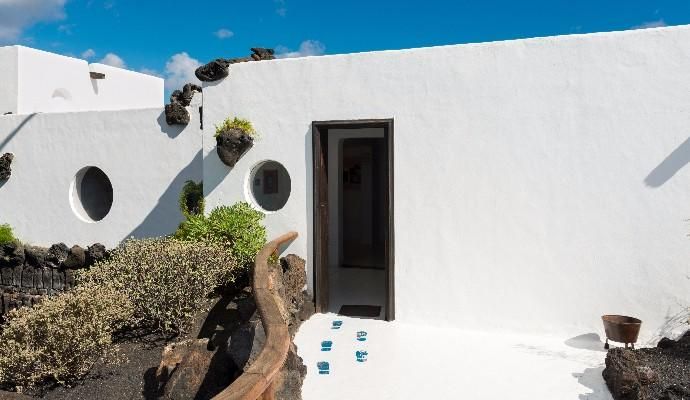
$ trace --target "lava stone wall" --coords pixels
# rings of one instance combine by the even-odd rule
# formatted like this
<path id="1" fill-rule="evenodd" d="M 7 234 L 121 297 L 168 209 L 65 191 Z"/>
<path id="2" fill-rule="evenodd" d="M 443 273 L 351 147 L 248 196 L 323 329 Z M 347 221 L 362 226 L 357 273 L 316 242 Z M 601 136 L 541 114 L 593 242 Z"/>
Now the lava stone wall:
<path id="1" fill-rule="evenodd" d="M 98 261 L 105 258 L 107 254 L 105 247 L 98 243 L 89 246 L 85 249 L 77 245 L 70 248 L 63 243 L 54 244 L 49 248 L 11 243 L 0 245 L 0 315 L 4 315 L 11 310 L 24 305 L 30 306 L 41 300 L 44 296 L 51 295 L 68 290 L 75 285 L 75 272 L 80 269 L 86 268 Z"/>

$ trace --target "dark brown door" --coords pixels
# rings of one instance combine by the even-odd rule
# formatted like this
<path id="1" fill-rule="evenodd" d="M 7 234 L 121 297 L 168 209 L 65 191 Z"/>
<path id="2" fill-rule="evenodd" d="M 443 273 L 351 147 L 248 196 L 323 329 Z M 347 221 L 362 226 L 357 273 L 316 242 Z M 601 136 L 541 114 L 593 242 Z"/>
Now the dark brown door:
<path id="1" fill-rule="evenodd" d="M 328 268 L 329 264 L 328 253 L 328 187 L 327 162 L 328 158 L 327 151 L 328 150 L 326 132 L 322 132 L 315 124 L 313 128 L 314 186 L 314 264 L 315 278 L 314 282 L 315 290 L 315 306 L 316 312 L 328 312 L 329 290 L 329 285 Z"/>
<path id="2" fill-rule="evenodd" d="M 387 184 L 384 190 L 384 201 L 379 210 L 385 217 L 385 226 L 375 228 L 381 230 L 385 237 L 385 267 L 387 275 L 386 282 L 386 320 L 393 320 L 395 316 L 394 285 L 394 257 L 393 180 L 393 120 L 365 120 L 313 122 L 312 126 L 314 167 L 313 172 L 314 216 L 314 273 L 315 307 L 317 312 L 328 312 L 329 290 L 329 282 L 328 235 L 329 230 L 328 199 L 328 153 L 328 129 L 384 128 L 384 142 L 375 147 L 375 153 L 385 158 L 384 180 Z"/>

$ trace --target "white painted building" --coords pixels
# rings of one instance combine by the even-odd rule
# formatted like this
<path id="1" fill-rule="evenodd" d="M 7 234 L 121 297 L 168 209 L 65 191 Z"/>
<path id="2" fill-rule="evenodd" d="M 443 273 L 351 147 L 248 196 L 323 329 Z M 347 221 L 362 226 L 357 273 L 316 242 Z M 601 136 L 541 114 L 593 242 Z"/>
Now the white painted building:
<path id="1" fill-rule="evenodd" d="M 258 142 L 231 170 L 216 158 L 212 128 L 204 131 L 204 186 L 208 208 L 243 200 L 256 203 L 251 188 L 263 191 L 261 180 L 272 176 L 253 173 L 267 159 L 283 164 L 291 180 L 289 199 L 282 209 L 266 214 L 269 237 L 294 229 L 302 236 L 287 249 L 308 259 L 310 288 L 317 295 L 330 285 L 322 310 L 337 311 L 342 304 L 384 304 L 392 296 L 397 321 L 465 328 L 567 334 L 603 333 L 600 315 L 610 313 L 633 315 L 643 319 L 642 341 L 680 327 L 690 301 L 690 172 L 690 156 L 690 25 L 666 28 L 294 59 L 232 65 L 230 77 L 204 86 L 204 126 L 212 127 L 230 115 L 251 120 L 260 134 Z M 337 225 L 347 207 L 362 200 L 341 201 L 348 192 L 365 191 L 365 177 L 352 178 L 370 161 L 348 161 L 344 142 L 336 140 L 336 125 L 319 125 L 321 146 L 327 141 L 327 196 L 314 194 L 315 176 L 314 122 L 335 120 L 350 124 L 351 137 L 364 135 L 372 120 L 379 120 L 378 137 L 391 122 L 388 154 L 392 155 L 392 169 L 384 165 L 380 172 L 391 176 L 390 182 L 379 181 L 392 191 L 392 234 L 387 238 L 394 271 L 365 268 L 347 268 L 342 252 L 346 228 Z M 330 238 L 324 246 L 315 219 L 325 210 L 331 215 Z M 327 268 L 319 268 L 326 258 L 315 259 L 315 248 L 329 248 Z M 349 238 L 363 246 L 373 243 L 362 230 Z M 314 270 L 326 275 L 324 281 L 314 281 Z"/>
<path id="2" fill-rule="evenodd" d="M 167 126 L 163 109 L 163 82 L 161 78 L 18 46 L 0 47 L 0 155 L 10 152 L 14 155 L 11 179 L 0 182 L 0 223 L 10 223 L 19 238 L 29 243 L 47 245 L 60 241 L 84 246 L 98 241 L 111 247 L 130 236 L 142 237 L 167 235 L 183 220 L 176 202 L 185 180 L 201 180 L 201 161 L 200 96 L 190 105 L 191 122 L 187 127 Z M 102 73 L 93 79 L 90 72 Z"/>
<path id="3" fill-rule="evenodd" d="M 21 46 L 0 47 L 0 76 L 2 80 L 0 104 L 0 115 L 10 112 L 14 114 L 29 114 L 39 112 L 59 112 L 115 110 L 146 108 L 159 108 L 163 106 L 163 79 L 156 77 L 96 63 L 90 64 L 86 61 Z M 91 78 L 92 73 L 99 78 Z"/>
<path id="4" fill-rule="evenodd" d="M 161 79 L 15 46 L 0 49 L 0 109 L 14 114 L 0 117 L 0 153 L 13 152 L 12 177 L 0 185 L 0 222 L 12 223 L 21 239 L 38 244 L 103 242 L 110 247 L 128 236 L 156 236 L 172 232 L 181 219 L 176 200 L 185 180 L 203 178 L 207 209 L 244 200 L 264 209 L 270 238 L 293 229 L 301 235 L 287 250 L 308 259 L 309 292 L 315 293 L 322 311 L 338 311 L 341 305 L 381 305 L 382 314 L 401 322 L 462 328 L 576 335 L 602 331 L 600 317 L 604 313 L 631 314 L 644 320 L 642 341 L 675 330 L 690 302 L 690 171 L 685 167 L 690 160 L 690 26 L 667 28 L 234 64 L 228 79 L 204 85 L 204 132 L 200 131 L 199 96 L 189 108 L 193 121 L 184 129 L 166 125 L 162 107 L 163 85 Z M 231 170 L 215 153 L 214 126 L 234 116 L 251 120 L 260 134 L 253 148 Z M 103 173 L 112 187 L 112 205 L 107 209 L 91 208 L 90 181 L 100 194 Z M 105 73 L 105 79 L 91 79 L 90 72 Z"/>

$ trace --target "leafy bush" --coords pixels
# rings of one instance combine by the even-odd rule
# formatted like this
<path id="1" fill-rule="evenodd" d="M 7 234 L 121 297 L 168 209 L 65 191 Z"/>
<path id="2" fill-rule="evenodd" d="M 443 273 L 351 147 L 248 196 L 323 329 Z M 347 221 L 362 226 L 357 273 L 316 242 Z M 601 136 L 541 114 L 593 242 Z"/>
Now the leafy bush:
<path id="1" fill-rule="evenodd" d="M 225 119 L 221 125 L 216 125 L 216 131 L 215 136 L 219 135 L 223 132 L 232 129 L 239 129 L 249 136 L 256 137 L 257 133 L 251 122 L 245 119 L 241 119 L 236 117 L 231 120 L 230 118 Z"/>
<path id="2" fill-rule="evenodd" d="M 9 224 L 0 224 L 0 244 L 3 244 L 13 242 L 17 240 L 14 236 L 12 228 Z"/>
<path id="3" fill-rule="evenodd" d="M 46 299 L 33 307 L 24 307 L 10 312 L 4 328 L 0 333 L 0 382 L 17 388 L 30 387 L 50 379 L 63 383 L 68 383 L 84 376 L 98 359 L 103 358 L 112 359 L 116 348 L 111 345 L 112 332 L 122 326 L 132 316 L 132 305 L 124 295 L 108 287 L 79 287 L 69 292 Z"/>
<path id="4" fill-rule="evenodd" d="M 266 231 L 261 222 L 264 217 L 263 213 L 254 209 L 247 202 L 240 202 L 230 206 L 220 206 L 212 210 L 208 217 L 202 215 L 191 216 L 181 224 L 174 236 L 179 239 L 187 241 L 207 241 L 229 247 L 240 265 L 247 267 L 252 264 L 256 255 L 266 243 Z"/>
<path id="5" fill-rule="evenodd" d="M 170 238 L 141 239 L 130 239 L 112 251 L 108 260 L 94 265 L 90 270 L 81 272 L 77 277 L 78 285 L 113 287 L 128 298 L 134 306 L 134 313 L 131 323 L 134 327 L 150 328 L 166 334 L 177 333 L 185 329 L 196 311 L 201 307 L 205 299 L 216 287 L 232 282 L 237 271 L 237 263 L 228 251 L 213 243 L 186 242 Z"/>
<path id="6" fill-rule="evenodd" d="M 179 205 L 182 212 L 185 216 L 203 214 L 204 210 L 203 182 L 196 183 L 190 180 L 186 181 L 179 198 Z"/>

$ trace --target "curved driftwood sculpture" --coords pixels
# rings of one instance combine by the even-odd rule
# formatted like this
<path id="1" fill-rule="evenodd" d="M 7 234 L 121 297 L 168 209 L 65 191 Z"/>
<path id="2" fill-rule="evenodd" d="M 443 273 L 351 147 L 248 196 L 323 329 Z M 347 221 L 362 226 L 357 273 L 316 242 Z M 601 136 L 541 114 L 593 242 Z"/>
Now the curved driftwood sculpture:
<path id="1" fill-rule="evenodd" d="M 287 356 L 291 341 L 287 323 L 281 314 L 280 308 L 278 303 L 279 299 L 274 289 L 274 284 L 270 276 L 268 262 L 269 257 L 278 250 L 280 246 L 293 240 L 299 235 L 295 232 L 289 232 L 266 244 L 256 257 L 253 278 L 253 290 L 257 307 L 266 336 L 266 342 L 254 363 L 238 378 L 227 388 L 212 399 L 217 400 L 272 400 L 274 396 L 273 379 L 284 364 Z"/>

